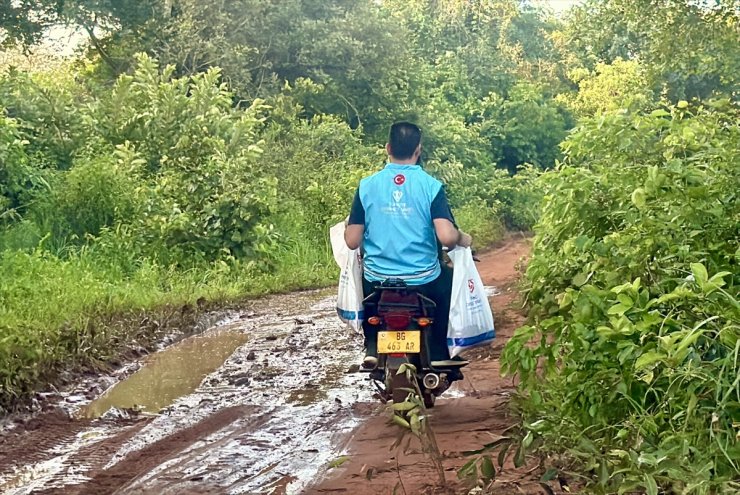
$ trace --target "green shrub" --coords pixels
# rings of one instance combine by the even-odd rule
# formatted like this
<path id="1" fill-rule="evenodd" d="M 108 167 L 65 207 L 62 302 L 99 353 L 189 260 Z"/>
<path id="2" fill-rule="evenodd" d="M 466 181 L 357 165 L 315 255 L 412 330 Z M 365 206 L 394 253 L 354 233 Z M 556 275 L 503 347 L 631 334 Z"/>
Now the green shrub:
<path id="1" fill-rule="evenodd" d="M 32 200 L 37 190 L 48 186 L 43 173 L 30 165 L 26 150 L 27 142 L 23 140 L 16 121 L 3 115 L 3 110 L 0 106 L 0 226 L 6 225 L 21 218 Z"/>
<path id="2" fill-rule="evenodd" d="M 461 229 L 471 235 L 474 241 L 475 247 L 487 247 L 503 237 L 505 230 L 499 211 L 496 208 L 480 204 L 470 203 L 456 209 L 454 213 L 456 222 Z"/>
<path id="3" fill-rule="evenodd" d="M 112 152 L 98 157 L 79 160 L 63 178 L 55 194 L 55 206 L 59 208 L 58 212 L 64 217 L 72 232 L 82 239 L 88 234 L 95 236 L 104 228 L 133 217 L 137 207 L 136 183 L 126 171 L 120 168 Z"/>
<path id="4" fill-rule="evenodd" d="M 596 493 L 642 490 L 658 494 L 658 486 L 671 493 L 728 493 L 738 488 L 740 449 L 738 445 L 740 322 L 740 209 L 737 194 L 740 181 L 740 133 L 737 108 L 722 101 L 691 109 L 685 102 L 668 111 L 660 109 L 644 116 L 615 112 L 585 123 L 565 142 L 566 162 L 558 170 L 546 173 L 539 182 L 545 191 L 544 209 L 536 230 L 533 257 L 527 268 L 527 299 L 531 304 L 532 325 L 520 328 L 502 353 L 502 370 L 520 375 L 525 430 L 529 432 L 524 446 L 560 456 L 560 468 L 592 473 Z"/>

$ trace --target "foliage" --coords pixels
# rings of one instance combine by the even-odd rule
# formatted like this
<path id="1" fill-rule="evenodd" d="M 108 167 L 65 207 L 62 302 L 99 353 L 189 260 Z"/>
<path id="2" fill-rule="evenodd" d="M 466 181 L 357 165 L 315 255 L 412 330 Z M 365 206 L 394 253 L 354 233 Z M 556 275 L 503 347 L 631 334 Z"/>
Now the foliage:
<path id="1" fill-rule="evenodd" d="M 48 186 L 43 174 L 33 169 L 29 162 L 26 150 L 28 143 L 22 137 L 16 121 L 0 114 L 0 226 L 7 224 L 21 217 L 27 207 L 34 190 Z"/>
<path id="2" fill-rule="evenodd" d="M 516 172 L 517 167 L 525 163 L 533 164 L 543 169 L 554 166 L 556 159 L 560 157 L 557 146 L 565 138 L 567 129 L 570 128 L 570 119 L 566 112 L 550 99 L 546 98 L 540 89 L 529 83 L 520 83 L 512 88 L 508 99 L 504 100 L 495 94 L 491 94 L 483 100 L 480 112 L 480 133 L 482 138 L 490 141 L 493 152 L 499 165 L 507 169 L 512 173 Z"/>
<path id="3" fill-rule="evenodd" d="M 409 363 L 403 363 L 396 372 L 399 375 L 405 375 L 405 381 L 409 386 L 402 391 L 408 392 L 406 399 L 402 402 L 393 403 L 390 407 L 392 423 L 402 428 L 390 449 L 400 448 L 406 438 L 406 444 L 403 452 L 408 452 L 410 445 L 410 438 L 409 433 L 418 438 L 421 444 L 422 451 L 428 456 L 437 474 L 439 485 L 444 487 L 446 482 L 444 465 L 442 461 L 443 457 L 436 440 L 436 436 L 428 420 L 428 413 L 418 381 L 416 367 Z"/>
<path id="4" fill-rule="evenodd" d="M 654 106 L 655 102 L 655 97 L 648 81 L 644 68 L 637 61 L 617 59 L 610 64 L 598 63 L 592 72 L 585 69 L 575 69 L 571 71 L 570 78 L 579 85 L 579 90 L 576 94 L 564 93 L 556 98 L 563 101 L 576 115 L 588 116 L 620 109 L 626 109 L 635 111 L 646 110 Z"/>
<path id="5" fill-rule="evenodd" d="M 536 230 L 534 256 L 527 269 L 527 297 L 532 309 L 532 325 L 519 328 L 502 355 L 503 371 L 521 376 L 521 406 L 532 449 L 561 456 L 555 467 L 591 473 L 596 493 L 665 490 L 672 493 L 708 493 L 732 491 L 740 472 L 738 439 L 740 358 L 739 245 L 740 210 L 737 193 L 740 182 L 738 109 L 724 99 L 698 107 L 683 103 L 647 114 L 610 113 L 585 121 L 564 144 L 566 162 L 557 170 L 543 175 L 544 209 Z"/>
<path id="6" fill-rule="evenodd" d="M 737 95 L 740 70 L 740 44 L 738 40 L 738 28 L 740 21 L 737 2 L 733 0 L 687 2 L 683 0 L 669 0 L 658 2 L 647 0 L 589 0 L 574 10 L 566 28 L 568 40 L 586 68 L 593 69 L 598 62 L 611 63 L 620 58 L 626 60 L 637 58 L 645 68 L 654 87 L 665 92 L 672 102 L 695 97 L 706 98 L 718 94 L 728 96 Z"/>
<path id="7" fill-rule="evenodd" d="M 67 65 L 63 65 L 53 70 L 28 73 L 10 68 L 0 80 L 0 98 L 9 116 L 15 119 L 24 138 L 28 141 L 26 151 L 36 169 L 57 169 L 66 170 L 71 167 L 74 152 L 84 143 L 86 132 L 82 119 L 83 113 L 78 111 L 88 103 L 87 95 L 79 83 L 72 68 Z"/>
<path id="8" fill-rule="evenodd" d="M 72 233 L 82 239 L 86 234 L 97 236 L 104 227 L 111 227 L 133 216 L 138 202 L 127 172 L 121 168 L 115 158 L 111 157 L 93 158 L 80 162 L 64 177 L 55 194 L 54 206 L 59 207 L 59 213 L 66 221 Z"/>

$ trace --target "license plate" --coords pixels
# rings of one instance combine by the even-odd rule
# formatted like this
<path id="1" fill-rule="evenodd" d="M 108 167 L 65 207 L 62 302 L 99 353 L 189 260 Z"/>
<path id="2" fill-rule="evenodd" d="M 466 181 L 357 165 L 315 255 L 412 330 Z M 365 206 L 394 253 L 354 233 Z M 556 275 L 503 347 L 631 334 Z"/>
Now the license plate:
<path id="1" fill-rule="evenodd" d="M 378 351 L 380 354 L 399 353 L 420 353 L 421 349 L 421 331 L 407 331 L 382 331 L 378 332 Z"/>

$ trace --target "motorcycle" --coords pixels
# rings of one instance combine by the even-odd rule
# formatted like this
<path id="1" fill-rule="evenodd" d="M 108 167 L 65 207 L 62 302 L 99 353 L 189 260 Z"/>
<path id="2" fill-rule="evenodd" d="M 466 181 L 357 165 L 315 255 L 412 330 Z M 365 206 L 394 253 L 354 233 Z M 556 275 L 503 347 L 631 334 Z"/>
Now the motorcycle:
<path id="1" fill-rule="evenodd" d="M 405 363 L 413 365 L 416 371 L 416 378 L 426 408 L 434 407 L 435 399 L 450 387 L 451 383 L 462 378 L 460 368 L 468 363 L 440 368 L 433 366 L 429 356 L 431 333 L 436 305 L 433 300 L 416 291 L 400 279 L 388 279 L 375 287 L 374 292 L 363 301 L 366 315 L 372 315 L 367 318 L 367 324 L 377 328 L 378 365 L 372 369 L 361 368 L 360 371 L 368 372 L 383 401 L 403 402 L 415 387 L 406 373 L 398 373 L 399 368 Z"/>

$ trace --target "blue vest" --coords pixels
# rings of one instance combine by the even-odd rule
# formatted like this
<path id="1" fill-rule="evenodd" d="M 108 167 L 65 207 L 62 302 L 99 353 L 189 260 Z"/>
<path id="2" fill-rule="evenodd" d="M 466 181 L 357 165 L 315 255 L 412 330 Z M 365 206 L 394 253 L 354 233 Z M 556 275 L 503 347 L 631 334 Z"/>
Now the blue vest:
<path id="1" fill-rule="evenodd" d="M 441 273 L 438 255 L 437 239 L 431 216 L 431 204 L 442 188 L 442 183 L 432 177 L 418 165 L 401 165 L 389 163 L 384 169 L 362 180 L 359 187 L 360 200 L 365 213 L 364 247 L 364 275 L 370 281 L 382 281 L 388 278 L 401 278 L 411 285 L 419 285 L 433 282 Z"/>

